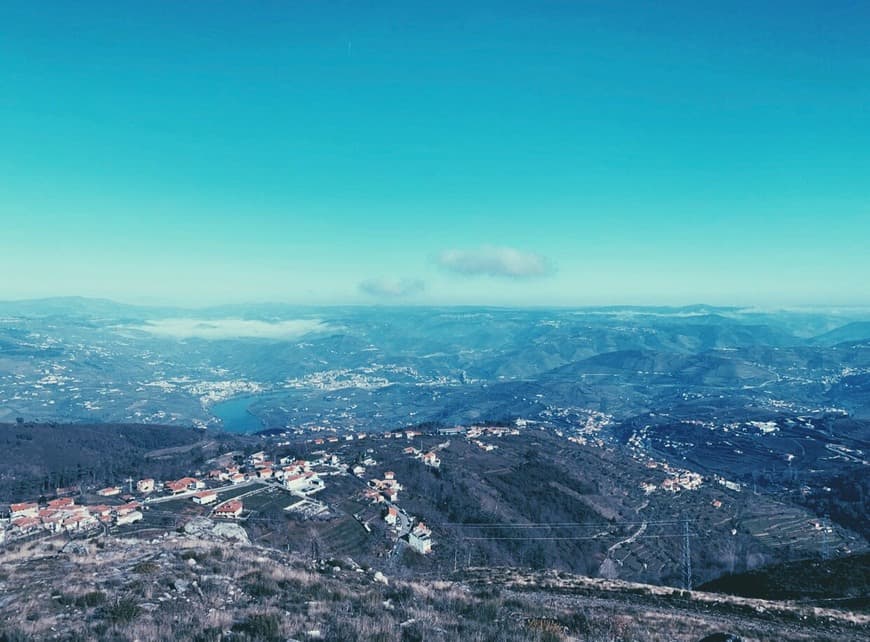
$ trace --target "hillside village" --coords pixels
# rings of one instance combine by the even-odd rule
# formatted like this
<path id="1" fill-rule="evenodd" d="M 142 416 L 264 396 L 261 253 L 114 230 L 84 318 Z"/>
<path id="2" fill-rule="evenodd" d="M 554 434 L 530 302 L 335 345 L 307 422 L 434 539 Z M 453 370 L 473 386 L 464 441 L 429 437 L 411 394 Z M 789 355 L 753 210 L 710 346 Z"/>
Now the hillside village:
<path id="1" fill-rule="evenodd" d="M 250 441 L 251 447 L 223 452 L 177 478 L 165 479 L 124 477 L 107 486 L 81 485 L 55 489 L 54 495 L 23 499 L 0 509 L 0 541 L 5 545 L 51 538 L 79 539 L 104 534 L 149 538 L 207 523 L 227 534 L 283 549 L 342 554 L 389 565 L 400 556 L 403 566 L 437 569 L 458 561 L 460 553 L 469 559 L 512 559 L 511 540 L 526 534 L 501 526 L 505 545 L 493 544 L 488 534 L 450 521 L 478 521 L 490 511 L 555 510 L 555 522 L 589 521 L 602 525 L 597 531 L 557 530 L 552 536 L 588 538 L 584 555 L 566 557 L 555 547 L 546 552 L 575 570 L 592 574 L 620 572 L 652 578 L 672 572 L 676 541 L 669 539 L 667 549 L 652 547 L 645 540 L 671 536 L 666 531 L 670 504 L 712 523 L 728 524 L 727 532 L 739 539 L 737 513 L 752 518 L 742 506 L 756 501 L 735 482 L 654 460 L 641 451 L 632 452 L 632 475 L 618 475 L 595 491 L 583 490 L 584 476 L 604 482 L 604 461 L 625 456 L 587 431 L 567 435 L 520 420 L 511 425 L 435 426 L 369 433 L 322 428 L 300 435 L 291 430 Z M 818 546 L 820 528 L 831 534 L 830 543 L 846 551 L 861 545 L 831 531 L 830 526 L 790 510 L 781 517 L 786 528 L 764 535 L 775 548 Z M 580 457 L 576 481 L 561 478 L 552 466 L 540 473 L 526 466 L 539 441 L 561 457 Z M 491 482 L 510 484 L 502 492 L 518 505 L 493 506 L 489 490 L 451 486 L 494 473 Z M 602 492 L 601 498 L 576 496 Z M 757 528 L 768 528 L 763 519 Z"/>
<path id="2" fill-rule="evenodd" d="M 432 551 L 431 529 L 398 506 L 399 492 L 404 488 L 392 471 L 385 472 L 382 478 L 367 476 L 367 469 L 378 464 L 370 455 L 353 462 L 344 462 L 339 455 L 322 450 L 316 459 L 299 459 L 289 456 L 274 458 L 261 450 L 242 457 L 236 452 L 222 458 L 224 465 L 177 479 L 160 481 L 150 478 L 136 480 L 128 479 L 117 485 L 96 489 L 74 487 L 56 489 L 56 498 L 40 502 L 26 501 L 10 504 L 8 512 L 0 518 L 0 541 L 32 537 L 36 535 L 65 533 L 71 535 L 115 527 L 129 526 L 142 521 L 148 511 L 170 500 L 189 499 L 193 504 L 209 508 L 207 515 L 211 519 L 244 521 L 249 512 L 245 507 L 244 496 L 267 487 L 285 490 L 292 500 L 283 510 L 307 517 L 314 517 L 327 511 L 328 507 L 314 497 L 326 487 L 328 477 L 349 474 L 367 483 L 359 493 L 366 502 L 383 506 L 383 522 L 389 526 L 396 540 L 406 540 L 413 550 L 425 555 Z M 438 428 L 434 434 L 450 438 L 462 437 L 486 453 L 499 449 L 496 440 L 521 434 L 518 426 L 530 429 L 530 423 L 519 419 L 516 426 L 479 426 Z M 663 471 L 668 476 L 656 482 L 651 480 L 640 483 L 646 495 L 660 490 L 672 493 L 700 488 L 704 480 L 700 474 L 647 459 L 647 469 Z M 312 437 L 305 441 L 312 446 L 325 448 L 353 441 L 399 439 L 411 442 L 427 433 L 416 429 L 405 429 L 373 435 L 362 432 Z M 439 452 L 450 447 L 449 439 L 426 450 L 410 445 L 401 452 L 425 467 L 437 470 L 441 464 Z M 566 439 L 579 445 L 606 446 L 600 439 L 586 439 L 597 430 L 597 426 L 587 427 Z M 740 491 L 739 485 L 718 478 L 729 490 Z"/>
<path id="3" fill-rule="evenodd" d="M 262 450 L 245 455 L 230 453 L 214 461 L 223 465 L 176 479 L 160 480 L 149 478 L 121 480 L 116 485 L 100 488 L 75 486 L 55 489 L 55 498 L 11 503 L 6 511 L 0 508 L 0 542 L 62 534 L 72 537 L 122 527 L 131 527 L 143 521 L 150 511 L 160 511 L 162 506 L 184 500 L 207 510 L 206 517 L 215 520 L 234 520 L 244 523 L 251 513 L 245 505 L 245 498 L 267 489 L 284 491 L 288 497 L 285 512 L 309 518 L 325 513 L 330 508 L 314 497 L 326 488 L 328 478 L 336 476 L 351 476 L 365 483 L 358 493 L 364 502 L 382 507 L 382 518 L 396 542 L 403 541 L 413 550 L 424 555 L 431 552 L 434 542 L 430 528 L 398 505 L 402 485 L 392 471 L 385 471 L 380 478 L 367 473 L 378 464 L 371 456 L 362 457 L 353 462 L 343 461 L 340 455 L 319 449 L 315 458 L 302 459 L 291 456 L 272 457 Z M 517 427 L 489 426 L 439 428 L 437 435 L 463 438 L 486 453 L 499 448 L 492 440 L 520 434 Z M 367 440 L 404 440 L 412 443 L 427 433 L 414 428 L 369 436 L 363 432 L 307 438 L 306 444 L 323 449 L 349 442 Z M 428 469 L 439 469 L 441 462 L 438 452 L 450 447 L 449 439 L 424 451 L 410 444 L 402 452 Z"/>

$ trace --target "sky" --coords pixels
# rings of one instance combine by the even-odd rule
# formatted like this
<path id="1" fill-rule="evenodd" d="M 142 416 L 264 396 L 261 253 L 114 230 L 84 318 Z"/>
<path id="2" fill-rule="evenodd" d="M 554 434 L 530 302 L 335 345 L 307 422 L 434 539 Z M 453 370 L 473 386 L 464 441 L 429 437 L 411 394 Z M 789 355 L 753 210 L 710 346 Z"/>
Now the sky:
<path id="1" fill-rule="evenodd" d="M 549 2 L 311 2 L 6 2 L 0 8 L 0 299 L 79 295 L 131 302 L 200 305 L 253 302 L 569 306 L 609 304 L 867 305 L 870 298 L 870 38 L 870 4 L 863 2 Z"/>

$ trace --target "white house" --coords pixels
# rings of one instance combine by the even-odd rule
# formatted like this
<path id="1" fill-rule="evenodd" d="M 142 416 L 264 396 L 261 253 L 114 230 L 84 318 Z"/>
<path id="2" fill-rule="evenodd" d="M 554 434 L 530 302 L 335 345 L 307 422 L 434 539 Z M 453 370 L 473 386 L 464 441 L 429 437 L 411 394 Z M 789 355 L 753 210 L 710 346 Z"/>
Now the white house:
<path id="1" fill-rule="evenodd" d="M 426 554 L 431 552 L 432 543 L 431 538 L 431 531 L 424 523 L 420 522 L 412 530 L 409 535 L 409 544 L 414 550 L 422 554 Z"/>
<path id="2" fill-rule="evenodd" d="M 134 510 L 122 515 L 119 514 L 116 520 L 116 524 L 120 526 L 134 523 L 143 520 L 143 512 L 136 510 Z"/>
<path id="3" fill-rule="evenodd" d="M 192 498 L 193 502 L 202 505 L 210 504 L 216 502 L 218 498 L 217 492 L 210 490 L 206 490 L 195 493 Z"/>

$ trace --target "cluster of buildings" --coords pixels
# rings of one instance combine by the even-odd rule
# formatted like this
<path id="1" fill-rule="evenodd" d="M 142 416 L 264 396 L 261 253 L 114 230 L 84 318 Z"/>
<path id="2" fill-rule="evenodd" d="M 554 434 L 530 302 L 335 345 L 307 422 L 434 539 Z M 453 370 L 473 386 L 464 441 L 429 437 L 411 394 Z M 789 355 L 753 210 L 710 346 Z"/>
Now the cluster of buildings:
<path id="1" fill-rule="evenodd" d="M 480 437 L 489 437 L 500 438 L 511 435 L 520 435 L 519 429 L 514 427 L 500 426 L 471 426 L 465 432 L 465 436 L 467 440 L 473 443 L 486 452 L 490 452 L 496 450 L 498 446 L 488 442 L 483 441 Z"/>
<path id="2" fill-rule="evenodd" d="M 398 501 L 398 492 L 403 489 L 402 485 L 396 480 L 394 471 L 386 471 L 383 479 L 373 479 L 368 482 L 368 488 L 363 491 L 364 497 L 372 503 L 389 502 L 394 502 Z"/>
<path id="3" fill-rule="evenodd" d="M 403 450 L 403 453 L 421 461 L 425 465 L 434 468 L 439 468 L 441 464 L 441 461 L 434 450 L 426 452 L 424 452 L 416 448 L 409 446 Z"/>
<path id="4" fill-rule="evenodd" d="M 645 463 L 648 469 L 653 470 L 661 468 L 668 476 L 659 484 L 648 481 L 641 482 L 640 487 L 646 494 L 650 494 L 659 489 L 669 492 L 675 493 L 683 490 L 695 490 L 701 487 L 703 483 L 703 477 L 698 473 L 686 470 L 682 470 L 673 468 L 667 464 L 650 460 Z"/>
<path id="5" fill-rule="evenodd" d="M 28 535 L 39 532 L 58 533 L 87 531 L 104 525 L 122 525 L 134 523 L 142 519 L 143 515 L 137 502 L 133 501 L 120 505 L 111 506 L 105 505 L 78 505 L 72 497 L 66 497 L 51 500 L 43 504 L 35 503 L 14 503 L 10 505 L 8 527 L 9 536 L 15 537 Z M 5 539 L 6 531 L 0 531 Z"/>

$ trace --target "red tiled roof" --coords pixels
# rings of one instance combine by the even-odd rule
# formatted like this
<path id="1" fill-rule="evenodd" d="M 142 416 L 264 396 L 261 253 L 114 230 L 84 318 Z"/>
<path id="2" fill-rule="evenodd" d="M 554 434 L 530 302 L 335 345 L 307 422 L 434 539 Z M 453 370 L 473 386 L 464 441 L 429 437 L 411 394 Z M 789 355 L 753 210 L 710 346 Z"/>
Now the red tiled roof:
<path id="1" fill-rule="evenodd" d="M 234 513 L 239 511 L 243 509 L 243 505 L 241 501 L 237 500 L 231 500 L 219 506 L 215 510 L 216 513 Z"/>

